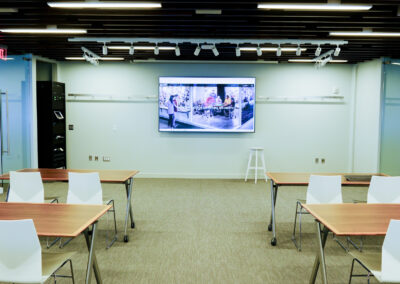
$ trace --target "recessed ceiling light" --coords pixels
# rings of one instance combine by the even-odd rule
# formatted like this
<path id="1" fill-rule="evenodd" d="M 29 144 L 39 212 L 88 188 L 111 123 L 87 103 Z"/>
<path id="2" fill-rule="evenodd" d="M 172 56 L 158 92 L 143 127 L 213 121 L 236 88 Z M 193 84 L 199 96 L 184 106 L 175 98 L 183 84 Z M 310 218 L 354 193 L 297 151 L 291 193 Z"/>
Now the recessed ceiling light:
<path id="1" fill-rule="evenodd" d="M 28 29 L 23 28 L 19 29 L 0 29 L 0 32 L 7 33 L 26 33 L 31 34 L 35 33 L 48 34 L 82 34 L 87 33 L 87 31 L 82 29 L 34 29 Z"/>
<path id="2" fill-rule="evenodd" d="M 366 10 L 370 10 L 372 7 L 372 5 L 357 5 L 335 4 L 258 4 L 258 8 L 261 9 L 266 9 L 273 10 L 271 9 L 286 10 L 302 10 L 307 11 L 311 10 L 320 11 L 349 11 Z"/>
<path id="3" fill-rule="evenodd" d="M 364 31 L 360 32 L 330 32 L 330 36 L 347 36 L 366 37 L 400 37 L 400 32 L 373 32 Z"/>
<path id="4" fill-rule="evenodd" d="M 55 8 L 76 8 L 80 9 L 87 8 L 110 9 L 129 9 L 152 8 L 162 8 L 161 3 L 147 2 L 112 2 L 90 1 L 83 1 L 81 2 L 47 2 L 48 6 Z"/>
<path id="5" fill-rule="evenodd" d="M 13 13 L 18 12 L 18 9 L 12 8 L 0 8 L 0 13 Z"/>
<path id="6" fill-rule="evenodd" d="M 122 61 L 125 59 L 121 57 L 100 57 L 102 58 L 98 58 L 98 60 L 109 61 Z M 66 60 L 85 60 L 85 58 L 83 57 L 65 57 Z"/>
<path id="7" fill-rule="evenodd" d="M 318 62 L 314 59 L 289 59 L 288 62 L 301 63 L 313 63 Z M 340 60 L 336 59 L 334 60 L 330 60 L 329 63 L 345 63 L 349 61 L 347 60 Z"/>
<path id="8" fill-rule="evenodd" d="M 396 65 L 400 65 L 400 63 L 398 62 L 393 62 L 390 64 Z"/>
<path id="9" fill-rule="evenodd" d="M 197 14 L 205 14 L 216 15 L 220 15 L 222 14 L 222 10 L 216 9 L 196 9 L 195 12 Z"/>
<path id="10" fill-rule="evenodd" d="M 276 52 L 278 48 L 276 47 L 263 47 L 262 46 L 261 51 L 273 52 Z M 257 51 L 257 47 L 240 47 L 240 50 L 243 51 Z M 281 51 L 284 52 L 296 52 L 297 48 L 283 48 L 282 46 Z M 301 48 L 302 53 L 303 52 L 307 50 L 306 48 Z"/>

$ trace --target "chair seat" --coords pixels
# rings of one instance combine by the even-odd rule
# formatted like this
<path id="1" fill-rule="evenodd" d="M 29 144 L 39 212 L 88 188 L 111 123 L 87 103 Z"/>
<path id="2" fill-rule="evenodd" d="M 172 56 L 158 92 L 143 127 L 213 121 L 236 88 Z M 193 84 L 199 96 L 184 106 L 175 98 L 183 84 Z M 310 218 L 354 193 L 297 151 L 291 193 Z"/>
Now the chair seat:
<path id="1" fill-rule="evenodd" d="M 349 252 L 353 257 L 357 259 L 362 263 L 373 273 L 375 277 L 379 280 L 378 277 L 380 276 L 381 270 L 381 262 L 382 256 L 381 251 L 375 252 L 366 252 L 353 251 Z"/>
<path id="2" fill-rule="evenodd" d="M 42 252 L 42 280 L 43 282 L 47 280 L 64 262 L 72 257 L 75 253 L 76 252 L 55 253 Z"/>

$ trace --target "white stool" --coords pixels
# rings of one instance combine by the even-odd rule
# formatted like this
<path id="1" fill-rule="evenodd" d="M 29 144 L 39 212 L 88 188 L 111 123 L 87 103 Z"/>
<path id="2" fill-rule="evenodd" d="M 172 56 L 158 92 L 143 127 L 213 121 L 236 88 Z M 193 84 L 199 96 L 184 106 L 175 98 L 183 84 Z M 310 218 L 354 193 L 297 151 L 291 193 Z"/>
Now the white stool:
<path id="1" fill-rule="evenodd" d="M 267 181 L 266 170 L 264 158 L 264 148 L 260 147 L 253 147 L 249 149 L 251 150 L 250 151 L 247 169 L 245 179 L 245 181 L 247 181 L 249 170 L 255 170 L 255 183 L 257 183 L 257 179 L 258 173 L 259 170 L 263 170 L 263 173 L 266 181 Z M 252 159 L 255 154 L 255 165 L 256 166 L 252 167 L 251 166 Z M 259 157 L 261 159 L 262 167 L 259 167 L 258 161 Z"/>

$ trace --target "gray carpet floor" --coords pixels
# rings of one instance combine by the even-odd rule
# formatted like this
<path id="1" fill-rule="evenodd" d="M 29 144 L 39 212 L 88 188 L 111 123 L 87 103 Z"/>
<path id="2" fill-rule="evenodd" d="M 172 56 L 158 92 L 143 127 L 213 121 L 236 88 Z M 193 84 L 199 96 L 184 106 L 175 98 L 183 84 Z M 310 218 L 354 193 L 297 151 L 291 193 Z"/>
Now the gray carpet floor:
<path id="1" fill-rule="evenodd" d="M 270 216 L 270 185 L 261 180 L 256 185 L 252 180 L 246 183 L 242 180 L 136 179 L 134 184 L 133 209 L 136 229 L 129 229 L 130 243 L 123 243 L 123 226 L 126 199 L 123 185 L 103 184 L 104 200 L 114 199 L 116 204 L 119 239 L 110 249 L 105 249 L 105 235 L 107 227 L 112 228 L 105 215 L 101 220 L 97 234 L 96 251 L 103 283 L 278 283 L 308 283 L 317 248 L 316 243 L 315 225 L 312 216 L 303 216 L 303 249 L 301 253 L 296 250 L 291 240 L 296 199 L 305 199 L 306 187 L 281 187 L 277 198 L 277 230 L 278 244 L 275 248 L 270 245 L 271 233 L 267 229 Z M 329 235 L 326 247 L 326 258 L 329 283 L 347 283 L 352 258 Z M 76 283 L 84 283 L 88 253 L 83 236 L 79 236 L 63 249 L 53 247 L 47 251 L 76 251 L 73 260 Z M 66 201 L 67 183 L 45 183 L 46 196 L 59 196 L 62 203 Z M 345 202 L 350 202 L 354 199 L 366 199 L 367 188 L 351 188 L 347 187 L 342 189 Z M 370 237 L 365 240 L 365 250 L 379 250 L 383 240 L 381 237 Z M 355 279 L 352 283 L 366 283 L 366 279 Z M 72 283 L 66 279 L 61 279 L 56 283 Z M 41 239 L 43 250 L 45 250 L 45 239 Z M 321 279 L 318 274 L 317 282 L 321 284 Z M 68 268 L 61 271 L 68 274 Z"/>

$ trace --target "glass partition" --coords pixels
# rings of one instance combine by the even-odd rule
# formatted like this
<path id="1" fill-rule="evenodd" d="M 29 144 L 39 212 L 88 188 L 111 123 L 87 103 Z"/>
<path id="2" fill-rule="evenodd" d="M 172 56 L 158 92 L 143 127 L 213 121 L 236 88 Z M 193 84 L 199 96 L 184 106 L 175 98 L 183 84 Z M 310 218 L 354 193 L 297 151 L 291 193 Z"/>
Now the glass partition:
<path id="1" fill-rule="evenodd" d="M 382 115 L 381 138 L 380 171 L 390 175 L 400 175 L 400 61 L 393 61 L 389 64 L 385 64 L 384 67 L 384 79 L 383 77 L 384 86 Z"/>
<path id="2" fill-rule="evenodd" d="M 31 165 L 31 152 L 32 106 L 32 59 L 31 55 L 15 56 L 9 55 L 9 60 L 0 60 L 0 86 L 1 98 L 0 102 L 1 134 L 1 151 L 0 168 L 2 174 L 10 171 L 28 167 Z"/>

